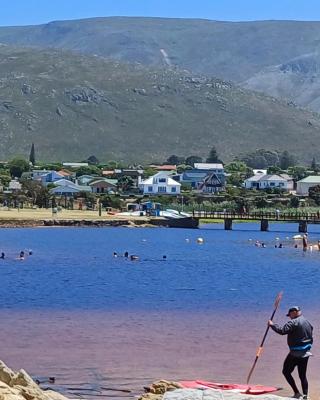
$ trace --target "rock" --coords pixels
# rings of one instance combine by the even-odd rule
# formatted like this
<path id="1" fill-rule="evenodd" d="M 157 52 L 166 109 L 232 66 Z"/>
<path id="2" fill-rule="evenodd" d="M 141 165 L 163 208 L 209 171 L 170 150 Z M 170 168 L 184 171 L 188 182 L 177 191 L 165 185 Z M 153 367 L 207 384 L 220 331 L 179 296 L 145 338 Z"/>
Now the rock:
<path id="1" fill-rule="evenodd" d="M 60 107 L 58 106 L 56 109 L 56 114 L 62 117 L 63 115 L 63 113 Z"/>
<path id="2" fill-rule="evenodd" d="M 161 380 L 154 383 L 149 387 L 146 387 L 145 390 L 147 393 L 141 396 L 138 400 L 162 400 L 163 398 L 163 394 L 169 390 L 173 390 L 182 387 L 177 383 L 164 380 Z"/>
<path id="3" fill-rule="evenodd" d="M 16 373 L 10 369 L 0 360 L 0 400 L 67 400 L 67 398 L 59 394 L 52 391 L 48 391 L 44 392 L 40 388 L 27 373 L 26 371 L 22 370 Z"/>
<path id="4" fill-rule="evenodd" d="M 249 395 L 236 393 L 229 391 L 225 391 L 210 389 L 205 390 L 189 389 L 178 389 L 172 392 L 168 392 L 163 396 L 162 400 L 222 400 L 220 399 L 229 400 L 288 400 L 290 399 L 270 394 L 256 395 Z"/>
<path id="5" fill-rule="evenodd" d="M 8 386 L 14 377 L 14 372 L 10 369 L 1 361 L 0 362 L 0 383 L 5 382 Z"/>
<path id="6" fill-rule="evenodd" d="M 220 399 L 227 400 L 289 400 L 289 398 L 281 397 L 273 394 L 251 395 L 241 394 L 226 390 L 204 389 L 189 389 L 181 388 L 180 383 L 163 380 L 153 383 L 150 387 L 146 388 L 147 393 L 141 396 L 138 400 L 222 400 Z"/>
<path id="7" fill-rule="evenodd" d="M 133 89 L 134 93 L 135 93 L 145 96 L 147 95 L 147 93 L 145 89 L 143 88 L 135 88 Z"/>
<path id="8" fill-rule="evenodd" d="M 24 84 L 23 85 L 21 89 L 21 92 L 26 95 L 27 95 L 35 93 L 34 89 L 30 86 L 32 85 Z"/>

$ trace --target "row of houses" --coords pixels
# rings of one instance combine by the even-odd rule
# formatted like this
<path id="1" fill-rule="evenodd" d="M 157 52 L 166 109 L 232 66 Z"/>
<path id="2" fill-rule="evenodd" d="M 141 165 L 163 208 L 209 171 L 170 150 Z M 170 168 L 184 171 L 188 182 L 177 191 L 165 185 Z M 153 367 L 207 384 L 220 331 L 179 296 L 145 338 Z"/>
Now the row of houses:
<path id="1" fill-rule="evenodd" d="M 224 189 L 226 181 L 226 176 L 223 165 L 220 163 L 195 163 L 193 169 L 187 170 L 181 174 L 174 174 L 163 171 L 159 172 L 153 176 L 145 180 L 140 180 L 138 186 L 141 191 L 145 194 L 168 194 L 175 195 L 180 194 L 182 184 L 194 191 L 204 193 L 216 193 Z"/>
<path id="2" fill-rule="evenodd" d="M 274 175 L 267 174 L 267 170 L 254 170 L 254 176 L 251 177 L 245 180 L 244 185 L 245 189 L 254 189 L 258 190 L 271 189 L 277 188 L 286 191 L 291 192 L 295 191 L 296 195 L 308 196 L 310 188 L 320 185 L 320 176 L 309 176 L 296 182 L 296 189 L 295 184 L 293 178 L 287 174 L 272 174 Z"/>
<path id="3" fill-rule="evenodd" d="M 192 190 L 204 193 L 214 193 L 222 190 L 225 186 L 225 172 L 222 164 L 210 164 L 200 163 L 194 165 L 194 168 L 186 171 L 181 174 L 177 174 L 176 167 L 172 165 L 158 166 L 151 166 L 156 170 L 160 170 L 156 174 L 146 179 L 143 179 L 144 170 L 139 168 L 137 169 L 116 169 L 108 171 L 102 171 L 102 176 L 84 175 L 77 177 L 75 173 L 64 169 L 59 171 L 49 170 L 34 170 L 30 172 L 23 173 L 21 180 L 33 180 L 39 182 L 46 187 L 50 186 L 50 193 L 56 195 L 72 196 L 81 192 L 102 193 L 116 193 L 118 189 L 119 178 L 126 176 L 131 178 L 133 183 L 131 188 L 144 194 L 155 195 L 180 195 L 182 184 L 188 187 Z M 21 189 L 21 186 L 17 180 L 12 183 L 12 188 L 16 190 Z"/>
<path id="4" fill-rule="evenodd" d="M 171 195 L 175 196 L 181 194 L 181 188 L 190 188 L 192 191 L 204 194 L 211 194 L 224 190 L 227 176 L 222 163 L 195 163 L 193 168 L 186 170 L 180 174 L 177 173 L 176 166 L 164 165 L 166 166 L 153 166 L 155 170 L 159 168 L 159 172 L 149 178 L 143 179 L 144 171 L 142 168 L 120 169 L 116 169 L 108 171 L 102 171 L 102 176 L 88 175 L 84 175 L 77 177 L 75 173 L 63 168 L 60 171 L 36 170 L 22 174 L 22 179 L 31 179 L 39 182 L 46 187 L 50 185 L 50 193 L 56 195 L 72 196 L 81 192 L 101 194 L 106 193 L 112 194 L 117 192 L 119 188 L 119 181 L 123 176 L 132 178 L 132 185 L 131 189 L 144 194 L 153 195 Z M 267 170 L 254 170 L 254 175 L 244 181 L 244 187 L 248 189 L 263 190 L 276 188 L 290 192 L 294 191 L 295 185 L 293 178 L 286 174 L 267 174 Z M 296 191 L 297 195 L 308 195 L 309 188 L 320 184 L 320 176 L 310 176 L 297 182 Z M 13 191 L 21 189 L 21 184 L 16 180 L 12 180 L 9 185 L 9 190 Z"/>

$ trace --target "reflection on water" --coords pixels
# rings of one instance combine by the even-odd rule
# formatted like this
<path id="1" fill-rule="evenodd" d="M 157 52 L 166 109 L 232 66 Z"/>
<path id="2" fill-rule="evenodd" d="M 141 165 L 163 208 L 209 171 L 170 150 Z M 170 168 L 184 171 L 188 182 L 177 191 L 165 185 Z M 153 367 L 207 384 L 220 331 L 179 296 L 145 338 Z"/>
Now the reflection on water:
<path id="1" fill-rule="evenodd" d="M 202 379 L 229 382 L 244 382 L 254 357 L 256 349 L 264 331 L 267 314 L 222 314 L 218 312 L 206 313 L 154 313 L 66 312 L 33 312 L 0 312 L 2 324 L 0 339 L 2 346 L 2 358 L 15 368 L 23 367 L 36 376 L 46 377 L 55 376 L 57 389 L 86 387 L 98 389 L 102 387 L 132 390 L 132 394 L 141 393 L 142 387 L 160 378 L 173 379 Z M 271 332 L 267 340 L 264 354 L 259 362 L 252 381 L 256 383 L 286 386 L 281 375 L 281 365 L 286 353 L 285 339 Z M 312 382 L 314 391 L 318 381 L 316 373 L 320 366 L 318 357 L 314 357 L 310 364 Z M 319 317 L 315 314 L 311 314 L 312 322 L 319 324 Z"/>
<path id="2" fill-rule="evenodd" d="M 318 306 L 319 302 L 320 254 L 316 252 L 305 254 L 293 248 L 293 242 L 286 238 L 296 234 L 292 225 L 276 226 L 278 232 L 263 233 L 251 230 L 255 225 L 241 225 L 239 231 L 227 232 L 214 228 L 195 231 L 159 229 L 44 229 L 0 230 L 1 250 L 6 252 L 8 259 L 0 265 L 0 278 L 1 358 L 14 368 L 24 368 L 39 377 L 55 376 L 58 389 L 76 388 L 132 390 L 131 397 L 144 386 L 159 378 L 176 379 L 205 379 L 219 381 L 244 382 L 265 328 L 276 293 L 283 288 L 285 294 L 277 319 L 285 322 L 284 314 L 290 304 L 300 304 L 315 326 L 319 326 Z M 281 365 L 286 353 L 285 339 L 271 332 L 267 340 L 266 349 L 254 375 L 254 382 L 287 387 L 281 375 Z M 316 373 L 320 366 L 315 345 L 315 356 L 309 365 L 313 391 L 317 388 Z M 113 251 L 139 254 L 142 262 L 133 262 L 112 258 Z M 14 257 L 24 248 L 32 248 L 35 253 L 24 262 L 15 261 Z M 266 249 L 253 247 L 254 240 L 263 240 L 267 245 Z M 285 245 L 284 249 L 275 249 L 276 236 Z M 109 392 L 112 397 L 128 395 L 123 392 Z M 198 236 L 204 237 L 204 245 L 195 244 Z M 319 235 L 315 233 L 310 235 L 315 241 Z M 165 253 L 168 261 L 160 261 Z"/>

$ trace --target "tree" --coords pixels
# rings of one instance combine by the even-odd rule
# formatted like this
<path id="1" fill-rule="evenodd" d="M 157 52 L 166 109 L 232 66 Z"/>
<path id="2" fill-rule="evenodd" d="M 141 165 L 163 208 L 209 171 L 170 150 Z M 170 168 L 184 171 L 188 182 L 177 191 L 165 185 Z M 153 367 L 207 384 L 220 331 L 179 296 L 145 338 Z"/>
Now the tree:
<path id="1" fill-rule="evenodd" d="M 4 186 L 8 186 L 9 183 L 11 179 L 10 175 L 6 174 L 5 172 L 1 172 L 0 175 L 0 183 Z"/>
<path id="2" fill-rule="evenodd" d="M 273 151 L 264 149 L 258 149 L 254 151 L 241 156 L 240 160 L 246 163 L 249 167 L 257 169 L 264 169 L 271 166 L 278 166 L 279 164 L 279 155 L 277 151 Z"/>
<path id="3" fill-rule="evenodd" d="M 11 176 L 14 177 L 20 178 L 23 172 L 26 172 L 30 170 L 30 166 L 28 162 L 25 159 L 17 157 L 15 158 L 9 162 L 9 168 Z"/>
<path id="4" fill-rule="evenodd" d="M 103 207 L 111 207 L 117 209 L 121 209 L 122 203 L 121 198 L 117 195 L 104 195 L 100 197 L 100 203 L 101 203 Z"/>
<path id="5" fill-rule="evenodd" d="M 132 178 L 129 176 L 125 176 L 127 175 L 120 177 L 118 181 L 118 188 L 122 190 L 124 192 L 126 192 L 133 188 L 134 183 Z"/>
<path id="6" fill-rule="evenodd" d="M 308 172 L 306 167 L 302 166 L 295 166 L 293 167 L 289 167 L 288 170 L 289 175 L 290 175 L 297 181 L 302 179 L 308 176 Z"/>
<path id="7" fill-rule="evenodd" d="M 284 170 L 286 170 L 290 167 L 295 165 L 296 163 L 295 157 L 287 151 L 283 151 L 280 156 L 280 168 Z"/>
<path id="8" fill-rule="evenodd" d="M 30 153 L 29 160 L 32 165 L 34 166 L 35 164 L 35 149 L 34 144 L 33 142 L 31 148 Z"/>
<path id="9" fill-rule="evenodd" d="M 299 199 L 298 197 L 294 196 L 292 197 L 291 197 L 289 205 L 292 208 L 298 208 L 300 204 Z"/>
<path id="10" fill-rule="evenodd" d="M 320 185 L 316 185 L 318 186 L 310 187 L 309 190 L 309 197 L 314 200 L 317 205 L 320 205 Z"/>
<path id="11" fill-rule="evenodd" d="M 319 172 L 319 166 L 316 162 L 316 161 L 315 157 L 313 157 L 311 165 L 311 169 L 315 172 Z"/>
<path id="12" fill-rule="evenodd" d="M 202 163 L 202 157 L 192 155 L 188 157 L 187 157 L 184 164 L 189 165 L 193 167 L 195 163 Z"/>
<path id="13" fill-rule="evenodd" d="M 243 162 L 239 161 L 232 161 L 232 162 L 226 165 L 225 166 L 225 171 L 229 173 L 246 173 L 248 169 L 247 165 Z"/>
<path id="14" fill-rule="evenodd" d="M 97 157 L 93 155 L 89 156 L 91 157 L 88 157 L 87 161 L 89 164 L 90 165 L 98 165 L 99 163 L 99 161 Z"/>
<path id="15" fill-rule="evenodd" d="M 176 165 L 184 163 L 185 160 L 184 157 L 180 157 L 176 155 L 172 155 L 167 158 L 166 163 L 172 165 Z"/>
<path id="16" fill-rule="evenodd" d="M 221 163 L 222 161 L 220 160 L 216 149 L 215 146 L 213 146 L 210 151 L 208 156 L 206 160 L 207 163 Z"/>
<path id="17" fill-rule="evenodd" d="M 99 176 L 101 175 L 101 171 L 98 167 L 91 165 L 89 166 L 85 166 L 81 167 L 76 170 L 76 176 L 78 177 L 84 175 L 95 175 Z"/>
<path id="18" fill-rule="evenodd" d="M 22 183 L 22 187 L 25 192 L 26 196 L 31 199 L 33 205 L 36 205 L 40 207 L 48 207 L 50 198 L 49 188 L 48 187 L 44 187 L 41 183 L 36 181 L 29 180 Z"/>
<path id="19" fill-rule="evenodd" d="M 227 179 L 227 183 L 233 186 L 237 186 L 239 187 L 243 184 L 244 180 L 254 175 L 252 169 L 247 166 L 244 162 L 238 161 L 233 161 L 225 166 L 225 170 L 228 174 Z"/>
<path id="20" fill-rule="evenodd" d="M 274 174 L 282 174 L 284 172 L 280 167 L 276 166 L 269 166 L 267 170 L 267 174 L 271 175 Z"/>
<path id="21" fill-rule="evenodd" d="M 186 170 L 190 170 L 193 168 L 189 165 L 183 164 L 181 164 L 177 166 L 177 173 L 180 174 L 186 171 Z"/>

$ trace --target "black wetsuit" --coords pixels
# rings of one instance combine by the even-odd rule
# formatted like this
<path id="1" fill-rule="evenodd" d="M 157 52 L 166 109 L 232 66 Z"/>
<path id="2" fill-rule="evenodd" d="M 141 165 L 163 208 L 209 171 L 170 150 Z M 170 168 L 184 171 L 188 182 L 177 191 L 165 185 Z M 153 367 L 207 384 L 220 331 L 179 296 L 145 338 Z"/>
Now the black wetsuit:
<path id="1" fill-rule="evenodd" d="M 276 324 L 272 325 L 271 328 L 277 333 L 281 335 L 287 335 L 287 341 L 290 351 L 284 362 L 283 369 L 283 374 L 291 387 L 295 393 L 300 393 L 291 374 L 296 366 L 298 369 L 299 377 L 301 382 L 302 390 L 304 395 L 308 395 L 308 381 L 306 376 L 308 361 L 311 354 L 310 351 L 313 341 L 313 328 L 309 321 L 307 321 L 302 315 L 289 321 L 282 327 Z"/>

